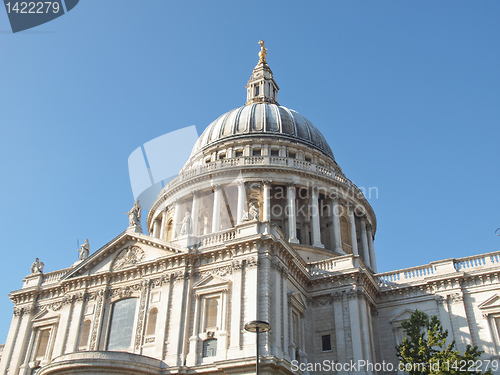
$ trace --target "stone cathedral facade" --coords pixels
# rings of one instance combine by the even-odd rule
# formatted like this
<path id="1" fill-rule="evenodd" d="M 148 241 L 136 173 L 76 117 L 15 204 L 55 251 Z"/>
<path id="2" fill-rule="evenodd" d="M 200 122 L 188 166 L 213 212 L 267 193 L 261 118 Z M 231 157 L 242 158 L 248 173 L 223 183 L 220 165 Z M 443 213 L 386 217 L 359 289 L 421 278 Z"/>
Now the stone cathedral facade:
<path id="1" fill-rule="evenodd" d="M 220 116 L 203 131 L 179 175 L 166 185 L 147 214 L 146 229 L 142 231 L 138 204 L 130 211 L 130 227 L 90 256 L 87 244 L 82 247 L 80 260 L 66 269 L 44 273 L 42 262 L 35 262 L 21 289 L 12 292 L 9 297 L 15 305 L 10 329 L 0 362 L 0 375 L 125 374 L 255 374 L 256 334 L 244 331 L 246 321 L 257 319 L 268 322 L 272 329 L 260 337 L 261 372 L 267 374 L 320 374 L 325 373 L 396 374 L 395 346 L 405 336 L 400 324 L 417 309 L 438 317 L 462 351 L 468 343 L 481 347 L 484 360 L 497 359 L 500 349 L 500 251 L 461 259 L 447 259 L 422 266 L 378 274 L 373 237 L 377 228 L 376 215 L 360 189 L 344 175 L 323 135 L 304 116 L 277 103 L 278 86 L 266 61 L 266 51 L 262 44 L 259 61 L 247 83 L 247 104 Z M 316 364 L 328 362 L 359 364 L 330 371 Z M 381 369 L 373 365 L 383 363 L 394 365 Z"/>

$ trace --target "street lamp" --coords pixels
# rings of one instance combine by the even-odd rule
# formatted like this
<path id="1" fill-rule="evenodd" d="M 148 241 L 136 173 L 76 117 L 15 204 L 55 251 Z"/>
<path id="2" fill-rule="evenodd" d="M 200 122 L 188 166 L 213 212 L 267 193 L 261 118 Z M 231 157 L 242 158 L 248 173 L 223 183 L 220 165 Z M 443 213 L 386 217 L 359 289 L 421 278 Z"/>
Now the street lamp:
<path id="1" fill-rule="evenodd" d="M 271 328 L 270 324 L 264 321 L 261 321 L 256 320 L 248 322 L 247 322 L 244 327 L 246 331 L 254 333 L 256 333 L 256 375 L 259 375 L 259 333 L 269 331 Z"/>

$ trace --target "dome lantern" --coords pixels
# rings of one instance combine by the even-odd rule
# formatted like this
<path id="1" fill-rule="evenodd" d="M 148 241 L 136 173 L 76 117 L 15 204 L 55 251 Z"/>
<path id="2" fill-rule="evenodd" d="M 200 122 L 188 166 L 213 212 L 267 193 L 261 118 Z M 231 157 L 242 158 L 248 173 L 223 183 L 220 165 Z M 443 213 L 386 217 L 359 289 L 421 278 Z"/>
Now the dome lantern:
<path id="1" fill-rule="evenodd" d="M 273 78 L 273 74 L 266 61 L 267 51 L 264 45 L 264 41 L 260 39 L 259 43 L 261 47 L 259 54 L 259 61 L 257 65 L 254 69 L 246 87 L 247 91 L 247 99 L 246 106 L 255 103 L 264 103 L 277 104 L 277 95 L 279 88 L 277 84 Z"/>

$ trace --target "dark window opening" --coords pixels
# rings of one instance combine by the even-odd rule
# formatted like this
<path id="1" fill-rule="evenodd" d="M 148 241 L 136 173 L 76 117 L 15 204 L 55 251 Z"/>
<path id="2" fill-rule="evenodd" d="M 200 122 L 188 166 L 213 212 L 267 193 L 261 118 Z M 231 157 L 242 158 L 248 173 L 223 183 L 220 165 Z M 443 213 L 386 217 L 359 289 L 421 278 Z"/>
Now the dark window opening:
<path id="1" fill-rule="evenodd" d="M 295 159 L 296 158 L 296 154 L 295 153 L 291 153 L 290 151 L 289 156 L 289 158 L 291 158 Z"/>
<path id="2" fill-rule="evenodd" d="M 243 155 L 243 151 L 236 151 L 236 157 L 242 157 Z"/>
<path id="3" fill-rule="evenodd" d="M 217 350 L 217 339 L 208 339 L 203 342 L 203 357 L 211 357 L 216 356 Z"/>
<path id="4" fill-rule="evenodd" d="M 261 150 L 259 149 L 255 149 L 252 151 L 252 155 L 255 156 L 261 156 Z"/>
<path id="5" fill-rule="evenodd" d="M 279 150 L 271 150 L 271 156 L 279 156 Z"/>
<path id="6" fill-rule="evenodd" d="M 331 337 L 328 333 L 328 335 L 322 335 L 322 351 L 330 351 L 332 350 L 331 341 Z"/>

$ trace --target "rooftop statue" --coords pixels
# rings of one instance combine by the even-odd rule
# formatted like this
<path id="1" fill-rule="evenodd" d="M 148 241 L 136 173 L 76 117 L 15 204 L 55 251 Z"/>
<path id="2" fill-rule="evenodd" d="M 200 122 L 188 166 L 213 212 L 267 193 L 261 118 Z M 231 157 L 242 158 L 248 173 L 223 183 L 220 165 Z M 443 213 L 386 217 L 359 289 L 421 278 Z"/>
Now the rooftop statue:
<path id="1" fill-rule="evenodd" d="M 32 264 L 31 269 L 31 274 L 43 273 L 44 263 L 40 261 L 39 262 L 39 258 L 36 258 L 34 263 Z"/>
<path id="2" fill-rule="evenodd" d="M 89 246 L 89 242 L 87 238 L 85 241 L 85 242 L 78 251 L 79 252 L 79 256 L 78 260 L 83 260 L 88 258 L 89 254 L 90 247 Z"/>
<path id="3" fill-rule="evenodd" d="M 138 201 L 134 202 L 133 206 L 130 211 L 125 213 L 129 215 L 129 227 L 136 227 L 140 230 L 142 231 L 141 224 L 141 207 L 139 203 L 139 199 Z"/>

